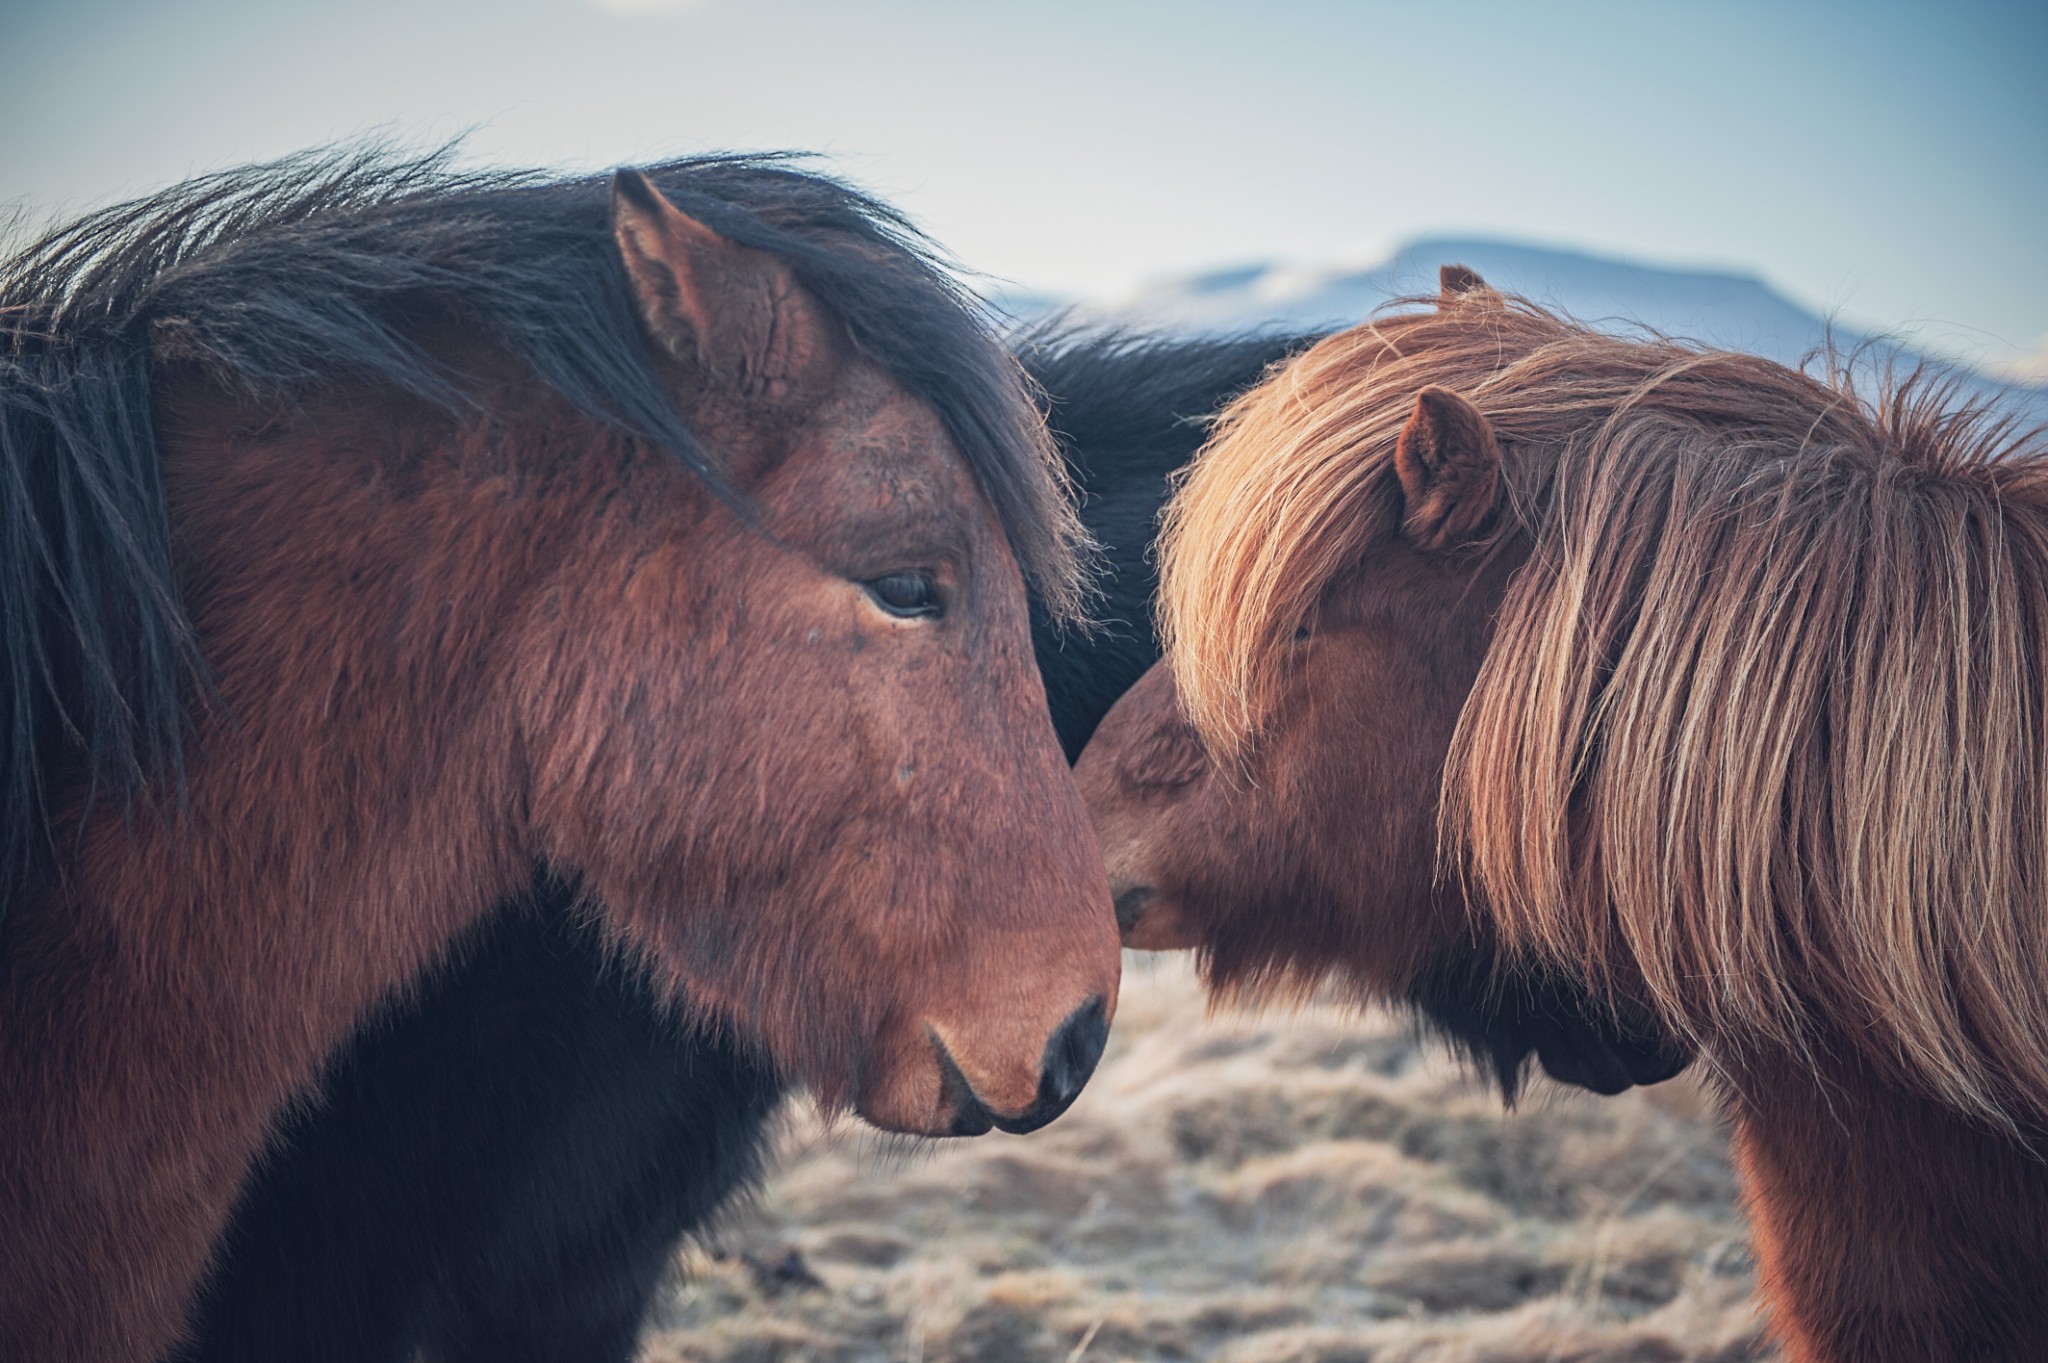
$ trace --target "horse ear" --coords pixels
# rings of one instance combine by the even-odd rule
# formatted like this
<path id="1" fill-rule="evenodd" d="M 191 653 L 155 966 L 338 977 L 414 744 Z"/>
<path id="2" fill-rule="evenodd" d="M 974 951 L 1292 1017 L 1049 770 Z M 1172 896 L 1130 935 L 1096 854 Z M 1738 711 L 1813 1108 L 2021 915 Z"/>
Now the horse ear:
<path id="1" fill-rule="evenodd" d="M 1494 518 L 1500 483 L 1498 446 L 1490 423 L 1468 400 L 1446 388 L 1431 386 L 1417 394 L 1414 409 L 1398 440 L 1395 463 L 1406 504 L 1404 531 L 1417 547 L 1434 553 L 1467 542 L 1484 533 Z"/>
<path id="2" fill-rule="evenodd" d="M 1447 264 L 1440 267 L 1439 278 L 1440 283 L 1439 306 L 1446 306 L 1457 302 L 1465 295 L 1482 292 L 1491 292 L 1490 288 L 1476 271 L 1461 264 Z"/>
<path id="3" fill-rule="evenodd" d="M 787 396 L 832 350 L 830 320 L 802 289 L 787 264 L 769 253 L 737 244 L 676 208 L 640 171 L 619 170 L 612 179 L 612 214 L 614 234 L 642 319 L 650 335 L 675 358 L 707 380 L 736 389 L 745 396 L 772 400 Z"/>

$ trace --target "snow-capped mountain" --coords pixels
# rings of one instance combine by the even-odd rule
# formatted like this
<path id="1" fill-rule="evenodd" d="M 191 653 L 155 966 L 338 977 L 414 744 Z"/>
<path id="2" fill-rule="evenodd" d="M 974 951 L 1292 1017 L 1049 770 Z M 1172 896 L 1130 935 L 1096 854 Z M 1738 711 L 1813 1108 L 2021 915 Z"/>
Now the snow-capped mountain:
<path id="1" fill-rule="evenodd" d="M 1751 275 L 1666 268 L 1577 252 L 1481 238 L 1435 237 L 1411 242 L 1377 265 L 1320 269 L 1258 263 L 1162 281 L 1118 299 L 1065 304 L 1081 319 L 1163 330 L 1229 331 L 1332 328 L 1359 321 L 1393 298 L 1435 295 L 1439 266 L 1457 262 L 1477 270 L 1489 283 L 1598 326 L 1624 331 L 1637 328 L 1763 355 L 1793 365 L 1830 340 L 1842 351 L 1861 349 L 1863 363 L 1909 369 L 1923 357 L 1906 345 L 1839 326 L 1787 299 Z M 1966 372 L 1971 387 L 1998 397 L 2031 420 L 2048 421 L 2048 386 L 2019 385 L 1984 373 Z M 1057 310 L 1063 300 L 1017 293 L 995 300 L 1014 316 L 1027 319 Z"/>

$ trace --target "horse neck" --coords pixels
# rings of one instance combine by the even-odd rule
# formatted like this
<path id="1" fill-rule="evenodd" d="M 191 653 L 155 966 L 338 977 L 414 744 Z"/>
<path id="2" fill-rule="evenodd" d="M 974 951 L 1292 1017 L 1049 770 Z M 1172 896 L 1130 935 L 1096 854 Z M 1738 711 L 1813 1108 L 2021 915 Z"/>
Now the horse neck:
<path id="1" fill-rule="evenodd" d="M 1962 1119 L 1953 1110 L 1886 1085 L 1857 1060 L 1810 1065 L 1781 1057 L 1747 1066 L 1735 1104 L 1735 1143 L 1757 1244 L 1762 1283 L 1790 1363 L 1988 1363 L 2037 1358 L 2048 1323 L 2048 1165 L 2001 1134 Z"/>
<path id="2" fill-rule="evenodd" d="M 294 433 L 254 436 L 240 423 L 199 460 L 191 447 L 165 450 L 197 627 L 224 705 L 199 709 L 181 803 L 80 811 L 74 864 L 12 910 L 0 979 L 0 1282 L 0 1358 L 153 1359 L 168 1347 L 240 1183 L 281 1111 L 313 1085 L 323 1060 L 382 1002 L 420 977 L 465 926 L 530 880 L 508 708 L 470 642 L 493 634 L 464 619 L 441 575 L 487 547 L 476 538 L 384 524 L 408 492 L 365 493 L 361 466 Z M 353 555 L 375 534 L 397 543 L 414 534 L 419 571 L 350 576 Z"/>

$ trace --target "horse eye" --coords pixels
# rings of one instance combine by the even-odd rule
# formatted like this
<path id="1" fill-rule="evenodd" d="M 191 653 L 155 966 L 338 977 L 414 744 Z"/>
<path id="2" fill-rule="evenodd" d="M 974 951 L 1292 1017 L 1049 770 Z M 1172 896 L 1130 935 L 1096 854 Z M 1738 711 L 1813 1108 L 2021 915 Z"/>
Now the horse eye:
<path id="1" fill-rule="evenodd" d="M 936 585 L 930 576 L 921 572 L 905 572 L 891 574 L 867 581 L 862 584 L 878 605 L 889 614 L 903 618 L 934 617 L 943 614 L 943 604 Z"/>

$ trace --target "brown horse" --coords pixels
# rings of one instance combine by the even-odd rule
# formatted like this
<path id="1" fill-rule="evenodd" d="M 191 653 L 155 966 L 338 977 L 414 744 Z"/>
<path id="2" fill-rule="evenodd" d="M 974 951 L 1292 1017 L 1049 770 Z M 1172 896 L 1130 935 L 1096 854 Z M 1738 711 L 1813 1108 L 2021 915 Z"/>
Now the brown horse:
<path id="1" fill-rule="evenodd" d="M 1107 887 L 1033 667 L 1023 573 L 1059 611 L 1076 607 L 1080 534 L 1019 371 L 895 216 L 839 184 L 776 163 L 716 157 L 598 181 L 471 176 L 357 158 L 237 172 L 82 221 L 33 246 L 0 276 L 5 558 L 9 852 L 0 992 L 0 1358 L 151 1361 L 177 1339 L 195 1282 L 251 1161 L 328 1052 L 539 868 L 576 879 L 622 958 L 821 1097 L 894 1131 L 939 1134 L 1038 1126 L 1070 1102 L 1098 1056 L 1119 973 Z"/>
<path id="2" fill-rule="evenodd" d="M 2048 447 L 1916 376 L 1866 407 L 1839 371 L 1822 381 L 1752 357 L 1599 334 L 1497 293 L 1452 267 L 1434 309 L 1390 316 L 1324 342 L 1233 406 L 1169 511 L 1161 598 L 1170 658 L 1107 718 L 1080 765 L 1132 945 L 1199 947 L 1219 984 L 1298 983 L 1333 970 L 1394 994 L 1475 938 L 1508 980 L 1529 969 L 1580 981 L 1619 1016 L 1658 1024 L 1700 1052 L 1725 1093 L 1777 1332 L 1799 1361 L 2038 1358 L 2048 1330 L 2048 485 Z"/>

